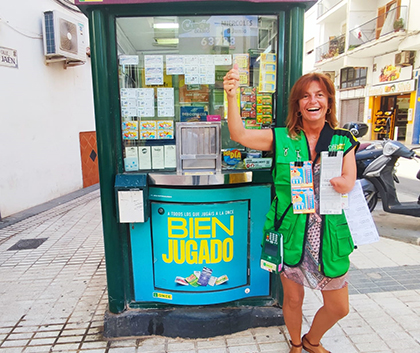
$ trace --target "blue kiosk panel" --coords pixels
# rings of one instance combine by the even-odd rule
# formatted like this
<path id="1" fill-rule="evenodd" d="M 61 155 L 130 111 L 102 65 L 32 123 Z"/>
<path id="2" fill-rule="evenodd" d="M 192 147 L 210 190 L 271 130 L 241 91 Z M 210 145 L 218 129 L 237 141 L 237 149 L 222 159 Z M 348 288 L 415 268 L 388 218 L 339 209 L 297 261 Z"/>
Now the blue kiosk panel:
<path id="1" fill-rule="evenodd" d="M 217 304 L 247 298 L 269 295 L 269 273 L 259 267 L 263 223 L 270 204 L 270 185 L 252 185 L 227 188 L 198 189 L 186 188 L 187 189 L 155 187 L 150 188 L 149 199 L 151 204 L 150 217 L 147 222 L 130 224 L 135 302 L 161 302 L 180 305 L 204 305 Z"/>

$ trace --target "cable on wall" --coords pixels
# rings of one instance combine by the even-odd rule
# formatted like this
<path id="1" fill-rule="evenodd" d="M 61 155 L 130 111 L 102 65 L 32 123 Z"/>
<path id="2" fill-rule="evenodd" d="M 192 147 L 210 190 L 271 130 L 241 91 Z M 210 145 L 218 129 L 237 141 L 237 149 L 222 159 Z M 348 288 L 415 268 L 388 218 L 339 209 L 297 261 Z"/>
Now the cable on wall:
<path id="1" fill-rule="evenodd" d="M 9 21 L 5 20 L 1 18 L 0 19 L 0 23 L 3 23 L 9 27 L 16 32 L 26 37 L 33 39 L 41 39 L 43 38 L 42 34 L 31 35 L 23 32 L 10 24 Z"/>
<path id="2" fill-rule="evenodd" d="M 54 0 L 55 2 L 69 10 L 80 14 L 82 12 L 77 8 L 79 7 L 75 6 L 73 2 L 69 0 Z"/>

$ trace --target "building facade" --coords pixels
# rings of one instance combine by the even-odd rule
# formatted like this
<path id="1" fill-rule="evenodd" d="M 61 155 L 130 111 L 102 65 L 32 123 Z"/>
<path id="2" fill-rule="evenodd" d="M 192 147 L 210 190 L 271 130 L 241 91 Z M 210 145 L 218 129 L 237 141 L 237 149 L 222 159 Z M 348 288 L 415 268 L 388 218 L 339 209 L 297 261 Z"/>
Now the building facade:
<path id="1" fill-rule="evenodd" d="M 420 21 L 415 17 L 420 10 L 420 2 L 415 0 L 321 0 L 307 13 L 306 26 L 311 26 L 312 30 L 306 30 L 304 62 L 304 70 L 324 72 L 331 77 L 337 87 L 337 100 L 340 125 L 353 121 L 366 122 L 369 126 L 369 132 L 363 139 L 379 140 L 387 137 L 410 144 L 418 144 L 420 132 L 420 103 L 418 99 L 418 79 L 420 60 Z"/>
<path id="2" fill-rule="evenodd" d="M 67 1 L 61 0 L 16 0 L 0 2 L 0 50 L 1 54 L 0 69 L 0 112 L 0 144 L 1 148 L 0 167 L 0 219 L 19 212 L 82 188 L 83 180 L 81 142 L 87 133 L 94 137 L 91 146 L 95 145 L 95 132 L 90 60 L 85 50 L 88 45 L 87 18 Z M 65 18 L 70 20 L 62 23 L 64 36 L 60 45 L 55 48 L 57 54 L 46 57 L 43 43 L 45 35 L 42 25 L 45 11 L 56 11 Z M 93 161 L 97 159 L 91 148 L 87 157 Z M 64 57 L 62 51 L 67 51 L 69 58 Z M 57 24 L 54 30 L 61 30 Z M 84 38 L 80 37 L 82 30 Z"/>

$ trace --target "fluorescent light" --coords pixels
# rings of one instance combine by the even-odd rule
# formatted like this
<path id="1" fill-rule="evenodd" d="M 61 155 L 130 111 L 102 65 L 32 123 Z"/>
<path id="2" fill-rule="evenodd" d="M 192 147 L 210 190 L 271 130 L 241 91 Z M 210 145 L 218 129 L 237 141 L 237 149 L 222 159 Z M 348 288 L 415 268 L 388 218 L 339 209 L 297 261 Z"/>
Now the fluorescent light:
<path id="1" fill-rule="evenodd" d="M 177 38 L 155 38 L 155 44 L 162 45 L 177 45 L 179 43 L 179 39 Z"/>
<path id="2" fill-rule="evenodd" d="M 179 28 L 179 24 L 178 23 L 170 22 L 168 23 L 155 23 L 153 24 L 153 28 L 158 29 L 177 29 Z"/>
<path id="3" fill-rule="evenodd" d="M 270 44 L 264 51 L 263 53 L 265 54 L 271 52 L 272 48 L 272 47 Z"/>

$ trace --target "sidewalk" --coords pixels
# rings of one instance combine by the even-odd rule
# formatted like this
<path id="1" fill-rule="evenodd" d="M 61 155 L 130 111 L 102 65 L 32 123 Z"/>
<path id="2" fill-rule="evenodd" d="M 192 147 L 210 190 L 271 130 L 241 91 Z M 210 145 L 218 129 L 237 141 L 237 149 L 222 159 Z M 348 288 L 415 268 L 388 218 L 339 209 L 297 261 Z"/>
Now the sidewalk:
<path id="1" fill-rule="evenodd" d="M 71 352 L 166 353 L 242 353 L 247 352 L 288 353 L 290 349 L 285 326 L 251 329 L 235 334 L 207 339 L 180 339 L 152 336 L 106 341 L 102 336 L 104 314 L 107 304 L 106 282 L 103 247 L 99 191 L 96 190 L 22 220 L 13 222 L 0 230 L 0 353 Z M 334 353 L 365 353 L 370 352 L 393 353 L 420 352 L 420 246 L 382 237 L 378 243 L 362 246 L 353 253 L 349 284 L 351 313 L 329 331 L 323 340 L 323 344 Z M 306 294 L 304 306 L 304 333 L 311 321 L 316 310 L 321 304 L 320 294 L 309 290 Z"/>

